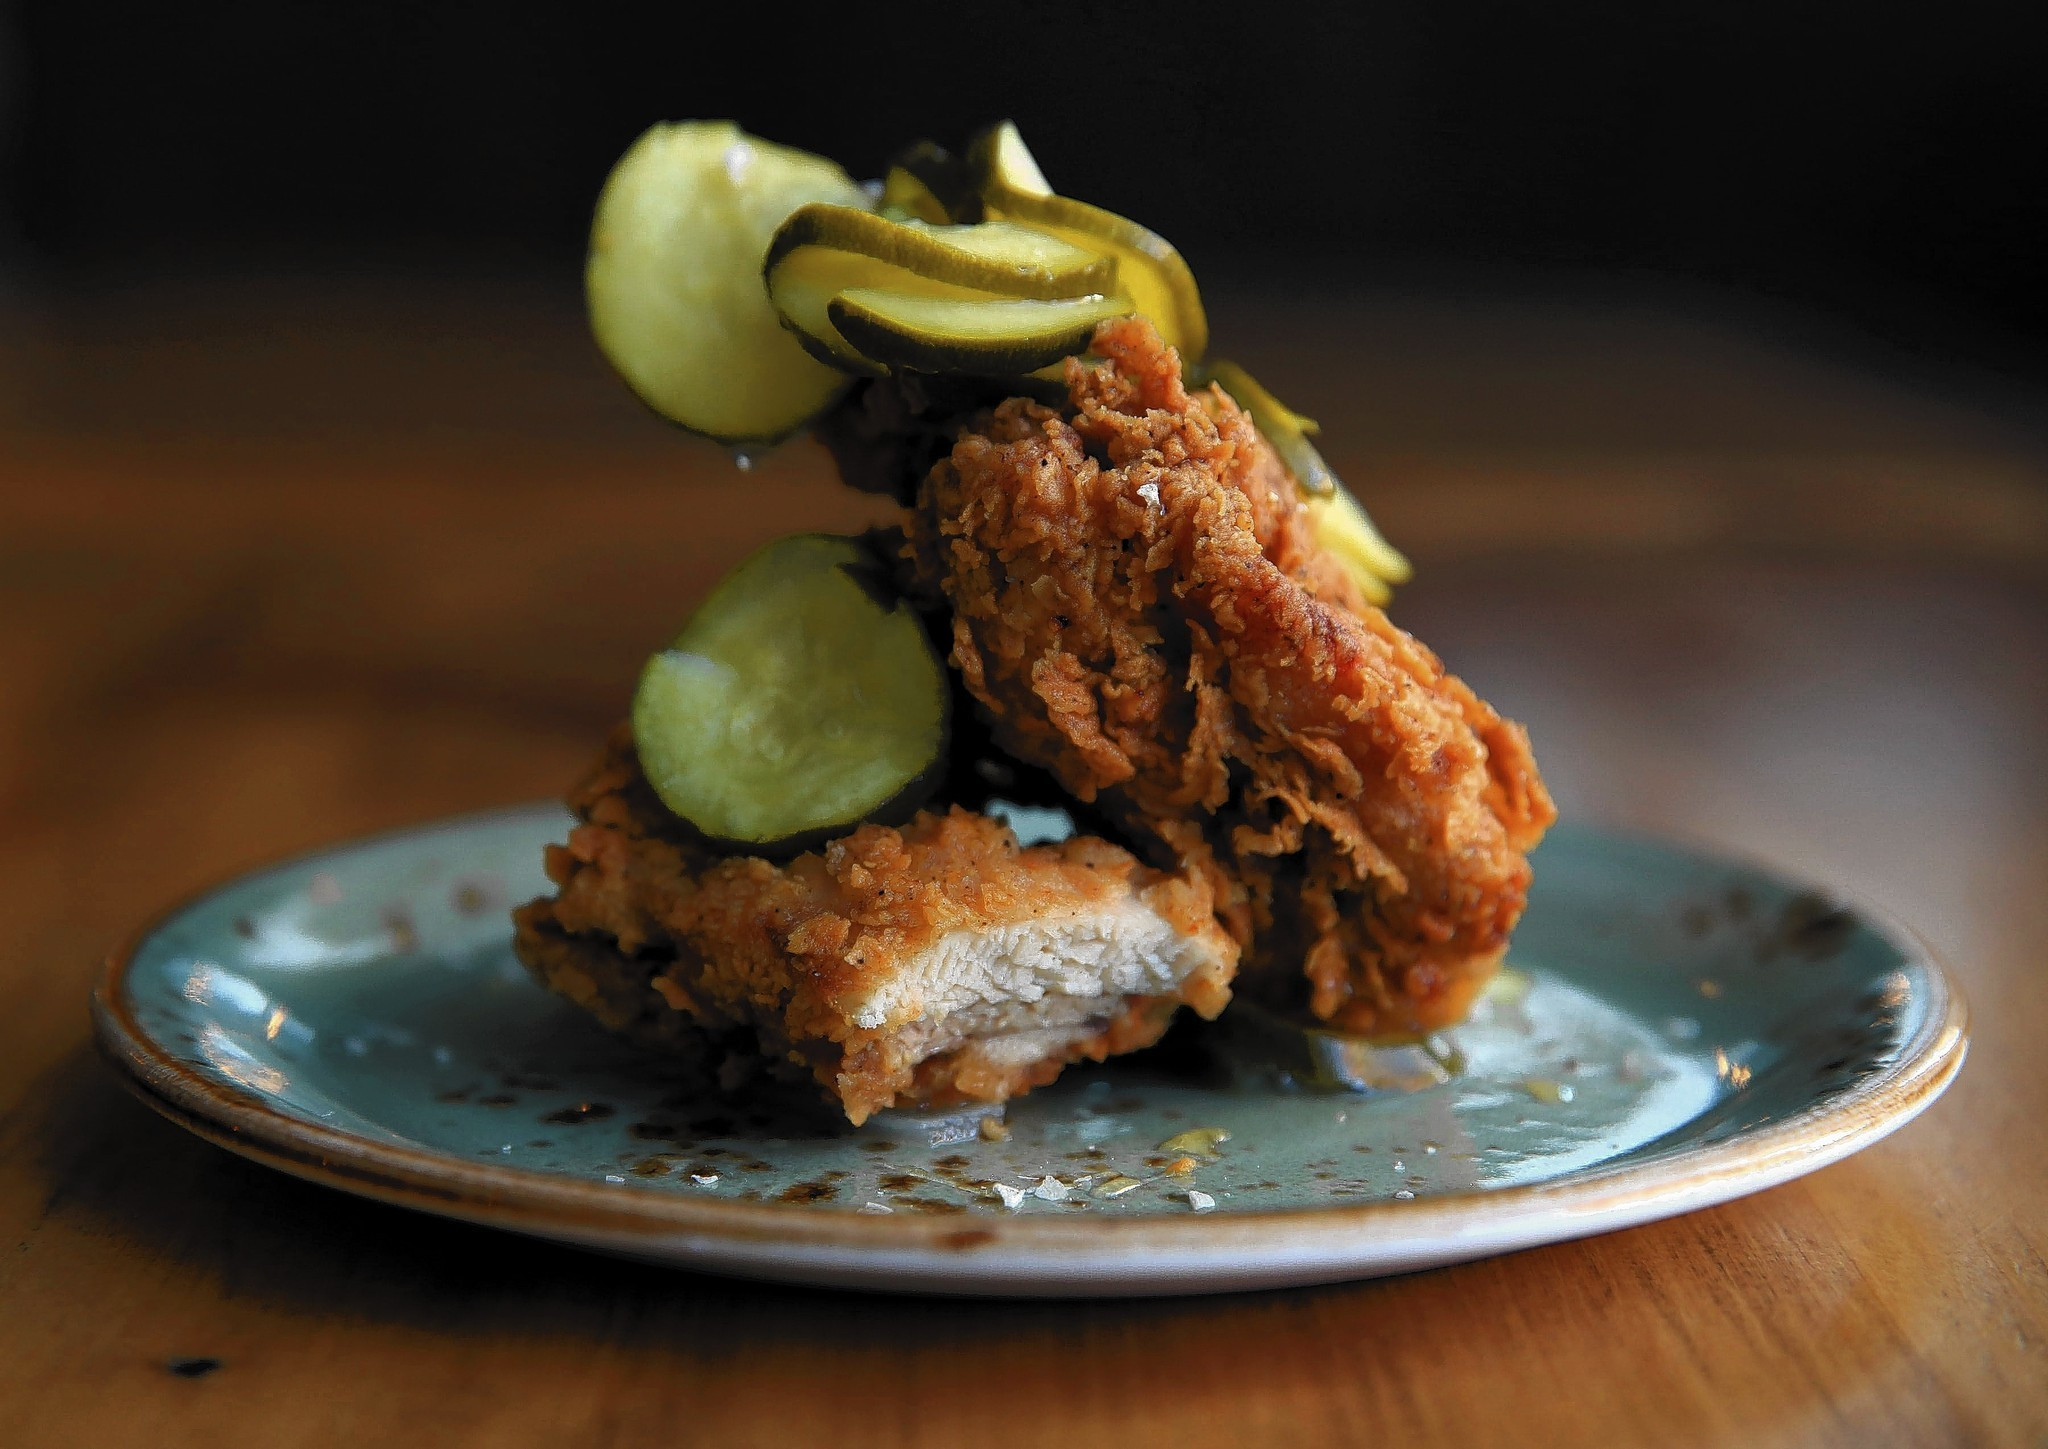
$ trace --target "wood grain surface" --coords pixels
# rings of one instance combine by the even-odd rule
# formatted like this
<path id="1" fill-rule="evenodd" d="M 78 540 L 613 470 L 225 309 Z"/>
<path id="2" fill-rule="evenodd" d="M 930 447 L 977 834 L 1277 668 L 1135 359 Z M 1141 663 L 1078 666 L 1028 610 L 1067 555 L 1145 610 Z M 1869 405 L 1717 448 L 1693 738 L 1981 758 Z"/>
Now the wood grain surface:
<path id="1" fill-rule="evenodd" d="M 870 517 L 801 443 L 746 470 L 640 415 L 592 357 L 568 299 L 486 288 L 285 285 L 143 289 L 11 316 L 0 341 L 0 1442 L 12 1445 L 967 1445 L 2048 1443 L 2048 433 L 2038 399 L 1720 310 L 1601 297 L 1221 299 L 1217 336 L 1293 403 L 1322 418 L 1335 460 L 1421 566 L 1396 615 L 1531 731 L 1566 812 L 1720 844 L 1880 901 L 1934 942 L 1973 1001 L 1977 1042 L 1957 1086 L 1923 1119 L 1849 1162 L 1730 1206 L 1614 1235 L 1391 1281 L 1229 1298 L 1086 1304 L 921 1301 L 764 1287 L 641 1267 L 385 1209 L 291 1181 L 191 1139 L 132 1101 L 87 1048 L 86 988 L 105 951 L 162 904 L 221 877 L 338 837 L 558 791 L 623 707 L 638 663 L 739 549 L 776 532 Z"/>

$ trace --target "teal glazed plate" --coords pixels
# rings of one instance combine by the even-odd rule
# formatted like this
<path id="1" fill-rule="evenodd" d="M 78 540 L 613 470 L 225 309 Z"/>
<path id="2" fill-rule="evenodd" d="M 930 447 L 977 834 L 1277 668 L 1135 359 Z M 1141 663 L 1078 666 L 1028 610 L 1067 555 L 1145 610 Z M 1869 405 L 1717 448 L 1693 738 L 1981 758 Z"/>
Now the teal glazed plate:
<path id="1" fill-rule="evenodd" d="M 101 1047 L 151 1106 L 206 1139 L 303 1178 L 427 1212 L 694 1269 L 831 1285 L 930 1292 L 1076 1296 L 1205 1292 L 1325 1282 L 1419 1269 L 1631 1226 L 1755 1192 L 1838 1160 L 1893 1131 L 1932 1103 L 1960 1069 L 1968 1043 L 1964 1003 L 1940 967 L 1910 935 L 1869 913 L 1755 867 L 1582 826 L 1559 826 L 1536 854 L 1536 885 L 1506 971 L 1466 1023 L 1423 1048 L 1361 1053 L 1276 1031 L 1188 1031 L 1153 1053 L 1070 1073 L 997 1116 L 886 1114 L 857 1130 L 786 1102 L 720 1099 L 693 1090 L 529 981 L 510 950 L 509 907 L 546 889 L 540 853 L 570 822 L 549 806 L 467 818 L 349 845 L 239 879 L 173 911 L 112 959 L 93 1001 Z"/>

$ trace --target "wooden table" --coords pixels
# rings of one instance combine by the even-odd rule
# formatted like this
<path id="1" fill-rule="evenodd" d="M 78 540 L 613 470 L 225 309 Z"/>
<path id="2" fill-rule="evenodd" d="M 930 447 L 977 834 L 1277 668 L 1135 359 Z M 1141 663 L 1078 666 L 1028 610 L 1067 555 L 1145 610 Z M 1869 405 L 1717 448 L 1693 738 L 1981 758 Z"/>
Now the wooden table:
<path id="1" fill-rule="evenodd" d="M 192 1140 L 130 1099 L 87 1047 L 85 993 L 100 956 L 154 908 L 204 883 L 329 839 L 558 790 L 623 706 L 637 663 L 738 549 L 777 530 L 865 517 L 801 444 L 746 473 L 645 420 L 592 359 L 568 298 L 441 286 L 145 290 L 14 318 L 0 344 L 0 1117 L 0 1442 L 23 1445 L 833 1444 L 2044 1443 L 2048 1409 L 2048 434 L 2037 401 L 1982 380 L 1925 375 L 1748 317 L 1605 298 L 1225 300 L 1217 333 L 1284 395 L 1324 418 L 1336 460 L 1422 566 L 1397 613 L 1490 696 L 1527 721 L 1566 812 L 1721 843 L 1887 903 L 1949 958 L 1975 1006 L 1976 1046 L 1958 1085 L 1929 1116 L 1855 1159 L 1740 1203 L 1632 1231 L 1392 1281 L 1223 1299 L 1082 1304 L 915 1301 L 765 1287 L 634 1266 L 405 1214 L 299 1184 Z"/>

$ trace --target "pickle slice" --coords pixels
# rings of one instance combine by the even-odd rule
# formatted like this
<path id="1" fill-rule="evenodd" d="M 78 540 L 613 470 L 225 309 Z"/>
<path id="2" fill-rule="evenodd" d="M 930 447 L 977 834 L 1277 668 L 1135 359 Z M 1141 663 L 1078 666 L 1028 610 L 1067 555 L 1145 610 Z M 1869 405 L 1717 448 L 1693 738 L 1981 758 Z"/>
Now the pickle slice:
<path id="1" fill-rule="evenodd" d="M 890 159 L 888 171 L 905 173 L 931 194 L 943 214 L 922 219 L 944 222 L 971 223 L 982 220 L 980 200 L 965 160 L 928 139 L 922 139 L 902 149 Z"/>
<path id="2" fill-rule="evenodd" d="M 740 564 L 703 602 L 670 647 L 648 660 L 633 702 L 632 725 L 642 767 L 655 792 L 670 809 L 709 838 L 752 846 L 787 845 L 894 810 L 907 814 L 936 783 L 944 757 L 948 692 L 944 669 L 914 611 L 887 595 L 885 565 L 856 539 L 810 533 L 772 542 Z"/>
<path id="3" fill-rule="evenodd" d="M 1413 576 L 1412 564 L 1385 540 L 1354 496 L 1334 478 L 1332 492 L 1306 501 L 1318 542 L 1345 564 L 1370 602 L 1383 606 L 1392 599 L 1392 586 L 1405 583 Z"/>
<path id="4" fill-rule="evenodd" d="M 1307 436 L 1320 430 L 1316 421 L 1294 412 L 1235 363 L 1220 359 L 1191 370 L 1191 377 L 1198 382 L 1212 382 L 1223 389 L 1248 415 L 1288 468 L 1304 495 L 1328 496 L 1340 485 Z"/>
<path id="5" fill-rule="evenodd" d="M 1118 285 L 1186 361 L 1200 360 L 1208 341 L 1207 319 L 1192 273 L 1177 251 L 1161 237 L 1132 221 L 1070 198 L 995 189 L 983 191 L 990 217 L 1016 221 L 1082 246 L 1098 247 L 1117 261 Z"/>
<path id="6" fill-rule="evenodd" d="M 821 249 L 811 248 L 784 259 L 766 278 L 766 294 L 781 324 L 808 355 L 841 371 L 880 377 L 886 369 L 863 355 L 838 332 L 828 317 L 829 306 L 844 285 L 841 265 L 816 255 Z M 987 294 L 947 288 L 973 297 Z M 885 275 L 895 275 L 895 269 L 885 269 Z"/>
<path id="7" fill-rule="evenodd" d="M 1026 373 L 1086 349 L 1097 325 L 1132 312 L 1132 303 L 1123 297 L 1099 295 L 1064 299 L 963 299 L 918 295 L 881 289 L 853 288 L 838 294 L 827 311 L 835 330 L 864 355 L 888 367 L 928 372 Z"/>
<path id="8" fill-rule="evenodd" d="M 1101 254 L 1035 230 L 1006 224 L 932 225 L 910 220 L 899 221 L 844 207 L 808 206 L 792 214 L 778 230 L 763 265 L 768 293 L 777 312 L 817 356 L 847 370 L 874 373 L 882 359 L 870 357 L 837 330 L 828 312 L 833 299 L 850 287 L 964 301 L 994 296 L 1057 298 L 1100 293 L 1113 281 L 1115 264 Z"/>
<path id="9" fill-rule="evenodd" d="M 1318 541 L 1344 563 L 1370 602 L 1383 606 L 1392 599 L 1392 587 L 1412 578 L 1412 566 L 1379 532 L 1355 497 L 1347 491 L 1307 437 L 1320 429 L 1313 420 L 1291 410 L 1235 363 L 1222 359 L 1190 370 L 1191 381 L 1219 385 L 1249 416 L 1296 481 L 1304 496 Z"/>
<path id="10" fill-rule="evenodd" d="M 1200 360 L 1208 344 L 1208 326 L 1198 287 L 1184 259 L 1165 239 L 1133 221 L 1087 203 L 1053 194 L 1013 124 L 1004 121 L 978 137 L 967 152 L 987 217 L 1013 220 L 1111 256 L 1117 263 L 1118 287 L 1179 352 L 1185 364 Z"/>
<path id="11" fill-rule="evenodd" d="M 1243 409 L 1250 414 L 1264 433 L 1269 418 L 1278 428 L 1306 435 L 1314 435 L 1320 432 L 1320 423 L 1288 407 L 1239 365 L 1226 359 L 1215 360 L 1189 369 L 1190 380 L 1198 384 L 1213 383 L 1221 388 Z"/>
<path id="12" fill-rule="evenodd" d="M 952 219 L 943 204 L 927 184 L 911 172 L 901 167 L 892 166 L 885 175 L 878 210 L 884 216 L 905 218 L 936 224 L 949 224 Z"/>
<path id="13" fill-rule="evenodd" d="M 991 180 L 1004 189 L 1027 195 L 1052 196 L 1053 190 L 1013 121 L 1005 120 L 990 127 L 974 139 L 968 150 L 968 162 L 975 173 Z"/>
<path id="14" fill-rule="evenodd" d="M 783 329 L 760 284 L 761 261 L 775 229 L 790 212 L 808 201 L 864 205 L 865 194 L 840 168 L 824 158 L 758 140 L 728 121 L 687 121 L 654 126 L 637 139 L 611 171 L 596 207 L 586 269 L 586 291 L 592 330 L 605 356 L 643 402 L 672 422 L 723 441 L 768 441 L 793 432 L 826 406 L 847 382 L 842 372 L 820 365 Z"/>
<path id="15" fill-rule="evenodd" d="M 1036 228 L 997 222 L 957 225 L 893 219 L 850 207 L 811 204 L 791 213 L 777 230 L 763 263 L 771 284 L 777 271 L 797 261 L 819 268 L 839 268 L 846 286 L 914 285 L 922 280 L 1010 296 L 1049 298 L 1070 297 L 1106 290 L 1116 269 L 1100 247 L 1074 243 Z M 878 271 L 880 267 L 893 268 L 900 278 Z"/>

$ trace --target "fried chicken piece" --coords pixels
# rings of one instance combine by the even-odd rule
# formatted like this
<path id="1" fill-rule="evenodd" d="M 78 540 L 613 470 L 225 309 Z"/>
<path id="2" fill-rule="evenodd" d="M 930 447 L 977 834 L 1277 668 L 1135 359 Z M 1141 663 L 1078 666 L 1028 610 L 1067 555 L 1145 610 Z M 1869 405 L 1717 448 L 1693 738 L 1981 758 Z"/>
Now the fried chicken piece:
<path id="1" fill-rule="evenodd" d="M 624 726 L 569 802 L 583 822 L 548 852 L 547 870 L 560 892 L 515 911 L 517 953 L 539 979 L 614 1030 L 730 1077 L 758 1061 L 782 1079 L 815 1081 L 856 1126 L 883 1107 L 1001 1101 L 1053 1079 L 1067 1063 L 1135 1050 L 1157 1040 L 1182 1002 L 1211 1018 L 1226 1004 L 1238 946 L 1217 924 L 1205 879 L 1150 870 L 1119 846 L 1088 837 L 1023 850 L 1002 822 L 962 809 L 921 813 L 900 829 L 870 824 L 786 862 L 719 855 L 689 836 L 648 787 Z"/>
<path id="2" fill-rule="evenodd" d="M 1525 856 L 1554 815 L 1520 726 L 1504 720 L 1361 596 L 1339 563 L 1321 550 L 1294 484 L 1246 417 L 1219 389 L 1187 393 L 1176 357 L 1144 320 L 1106 323 L 1093 340 L 1102 363 L 1067 362 L 1065 410 L 1017 397 L 974 416 L 923 479 L 906 525 L 917 588 L 952 612 L 952 660 L 1005 750 L 1052 773 L 1072 795 L 1097 804 L 1155 859 L 1208 880 L 1222 918 L 1245 952 L 1239 989 L 1359 1033 L 1416 1034 L 1457 1021 L 1502 956 L 1531 879 Z"/>

